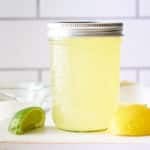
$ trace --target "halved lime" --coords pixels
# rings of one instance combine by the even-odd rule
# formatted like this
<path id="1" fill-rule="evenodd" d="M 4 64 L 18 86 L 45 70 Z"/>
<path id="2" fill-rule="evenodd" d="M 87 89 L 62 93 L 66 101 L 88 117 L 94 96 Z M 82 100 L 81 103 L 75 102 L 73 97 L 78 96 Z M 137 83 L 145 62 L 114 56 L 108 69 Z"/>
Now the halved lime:
<path id="1" fill-rule="evenodd" d="M 16 134 L 24 134 L 24 133 L 33 129 L 43 127 L 45 122 L 45 113 L 43 109 L 39 107 L 30 107 L 23 109 L 17 112 L 12 119 L 9 125 L 8 130 L 13 133 Z"/>

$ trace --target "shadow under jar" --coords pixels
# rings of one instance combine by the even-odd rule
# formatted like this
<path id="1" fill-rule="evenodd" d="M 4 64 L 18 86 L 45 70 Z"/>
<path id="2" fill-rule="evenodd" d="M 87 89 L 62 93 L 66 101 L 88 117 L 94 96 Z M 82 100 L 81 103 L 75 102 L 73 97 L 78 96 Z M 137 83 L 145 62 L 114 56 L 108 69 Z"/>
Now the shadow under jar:
<path id="1" fill-rule="evenodd" d="M 49 31 L 48 33 L 49 43 L 51 55 L 51 73 L 52 97 L 53 101 L 52 110 L 52 114 L 53 120 L 57 128 L 70 131 L 90 131 L 103 130 L 108 128 L 111 117 L 114 110 L 117 104 L 119 99 L 120 75 L 120 50 L 122 31 L 122 23 L 109 23 L 87 22 L 60 22 L 56 23 L 52 23 L 48 24 Z"/>

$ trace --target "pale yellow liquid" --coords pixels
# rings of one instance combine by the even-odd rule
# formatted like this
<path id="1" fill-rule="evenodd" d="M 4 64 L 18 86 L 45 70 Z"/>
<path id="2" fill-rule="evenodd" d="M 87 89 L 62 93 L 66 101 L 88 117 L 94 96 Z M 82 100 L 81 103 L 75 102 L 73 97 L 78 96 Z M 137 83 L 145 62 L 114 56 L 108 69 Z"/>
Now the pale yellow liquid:
<path id="1" fill-rule="evenodd" d="M 89 131 L 100 130 L 108 128 L 111 117 L 119 98 L 119 87 L 120 85 L 119 80 L 120 64 L 119 60 L 120 56 L 120 47 L 121 39 L 119 36 L 109 37 L 80 37 L 68 38 L 61 40 L 54 41 L 50 41 L 52 54 L 51 52 L 52 64 L 51 70 L 52 82 L 52 87 L 53 105 L 52 114 L 54 122 L 57 128 L 74 131 Z"/>

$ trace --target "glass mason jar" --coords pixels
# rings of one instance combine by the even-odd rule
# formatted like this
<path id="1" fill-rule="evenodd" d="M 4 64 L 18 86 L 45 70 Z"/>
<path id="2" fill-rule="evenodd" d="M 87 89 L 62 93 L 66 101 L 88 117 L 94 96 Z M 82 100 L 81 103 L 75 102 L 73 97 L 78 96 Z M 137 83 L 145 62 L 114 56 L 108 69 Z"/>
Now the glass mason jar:
<path id="1" fill-rule="evenodd" d="M 53 101 L 52 110 L 52 114 L 53 120 L 57 128 L 65 130 L 74 131 L 91 131 L 102 130 L 108 128 L 111 117 L 115 107 L 119 99 L 119 91 L 120 81 L 119 77 L 120 67 L 120 50 L 122 31 L 122 23 L 107 23 L 85 22 L 61 22 L 57 23 L 51 23 L 48 25 L 49 31 L 48 35 L 51 54 L 51 74 L 52 96 Z"/>

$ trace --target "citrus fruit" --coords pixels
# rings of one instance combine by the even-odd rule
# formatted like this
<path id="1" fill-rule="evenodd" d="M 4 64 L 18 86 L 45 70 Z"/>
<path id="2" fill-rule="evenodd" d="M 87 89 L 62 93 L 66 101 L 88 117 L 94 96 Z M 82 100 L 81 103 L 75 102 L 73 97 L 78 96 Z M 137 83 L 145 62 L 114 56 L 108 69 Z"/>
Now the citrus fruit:
<path id="1" fill-rule="evenodd" d="M 43 127 L 45 122 L 45 113 L 43 109 L 39 107 L 27 107 L 29 108 L 25 108 L 17 112 L 12 119 L 9 125 L 8 130 L 13 133 L 16 134 L 23 134 L 28 131 L 33 129 Z"/>
<path id="2" fill-rule="evenodd" d="M 112 134 L 117 135 L 135 136 L 148 135 L 150 135 L 150 110 L 146 105 L 138 104 L 134 104 L 130 105 L 120 106 L 114 114 L 112 120 L 110 129 L 109 129 Z"/>

